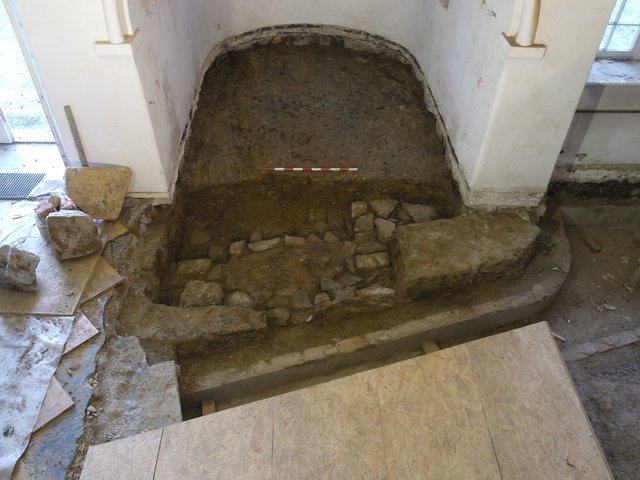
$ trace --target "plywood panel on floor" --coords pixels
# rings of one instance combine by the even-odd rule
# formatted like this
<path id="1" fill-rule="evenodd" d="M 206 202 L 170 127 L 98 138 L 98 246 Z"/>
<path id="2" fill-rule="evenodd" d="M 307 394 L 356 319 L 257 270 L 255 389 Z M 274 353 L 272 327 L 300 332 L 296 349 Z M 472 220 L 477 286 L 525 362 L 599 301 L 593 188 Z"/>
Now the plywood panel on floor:
<path id="1" fill-rule="evenodd" d="M 378 380 L 375 370 L 278 396 L 274 398 L 273 479 L 295 479 L 312 478 L 316 479 L 357 478 L 374 480 L 387 478 L 377 396 Z"/>
<path id="2" fill-rule="evenodd" d="M 209 415 L 163 429 L 155 477 L 162 480 L 211 478 L 224 479 L 388 479 L 545 479 L 556 478 L 611 479 L 610 473 L 546 323 L 541 323 L 315 386 Z M 96 468 L 95 462 L 84 467 Z"/>
<path id="3" fill-rule="evenodd" d="M 472 375 L 469 355 L 465 350 L 453 348 L 442 355 L 438 352 L 378 369 L 380 377 L 379 395 L 386 459 L 390 479 L 411 479 L 438 480 L 448 478 L 476 480 L 481 479 L 501 479 L 500 472 L 494 452 L 479 393 Z"/>
<path id="4" fill-rule="evenodd" d="M 162 430 L 155 430 L 121 440 L 91 447 L 88 452 L 84 464 L 81 480 L 108 480 L 119 479 L 152 480 L 154 476 L 162 434 Z"/>
<path id="5" fill-rule="evenodd" d="M 484 342 L 474 342 L 458 347 L 468 351 L 473 360 L 473 372 L 481 395 L 500 466 L 504 478 L 548 479 L 555 478 L 605 479 L 611 477 L 591 427 L 546 323 L 543 323 L 497 335 Z"/>
<path id="6" fill-rule="evenodd" d="M 272 478 L 271 470 L 273 430 L 273 398 L 242 406 L 171 426 L 165 428 L 159 454 L 155 478 L 159 480 L 218 478 L 224 479 L 266 480 Z"/>

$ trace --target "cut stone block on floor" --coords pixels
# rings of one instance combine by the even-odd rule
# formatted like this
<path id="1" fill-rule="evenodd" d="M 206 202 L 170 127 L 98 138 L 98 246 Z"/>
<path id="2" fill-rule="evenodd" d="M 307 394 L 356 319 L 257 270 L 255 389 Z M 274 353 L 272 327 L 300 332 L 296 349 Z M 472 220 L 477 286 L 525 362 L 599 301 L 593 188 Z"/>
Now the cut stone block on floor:
<path id="1" fill-rule="evenodd" d="M 413 298 L 418 298 L 425 294 L 445 290 L 456 290 L 497 279 L 513 278 L 521 274 L 534 251 L 535 243 L 540 231 L 538 227 L 513 214 L 498 214 L 470 213 L 456 218 L 406 225 L 398 227 L 394 251 L 394 268 L 398 289 L 404 295 Z"/>
<path id="2" fill-rule="evenodd" d="M 131 171 L 128 167 L 105 165 L 79 168 L 67 168 L 65 172 L 66 193 L 78 206 L 82 210 L 97 219 L 115 220 L 119 216 L 132 176 Z"/>

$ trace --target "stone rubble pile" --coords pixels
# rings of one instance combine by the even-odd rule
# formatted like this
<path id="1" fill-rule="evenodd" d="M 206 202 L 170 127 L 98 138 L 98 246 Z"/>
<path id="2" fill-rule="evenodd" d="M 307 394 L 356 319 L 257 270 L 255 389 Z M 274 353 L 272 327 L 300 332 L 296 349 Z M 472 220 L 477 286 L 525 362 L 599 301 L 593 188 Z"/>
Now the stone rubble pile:
<path id="1" fill-rule="evenodd" d="M 41 202 L 35 207 L 36 224 L 42 237 L 50 242 L 58 259 L 63 260 L 86 256 L 100 250 L 102 244 L 96 220 L 115 220 L 119 216 L 131 178 L 131 170 L 127 167 L 107 166 L 101 167 L 68 168 L 65 173 L 65 185 L 68 198 L 61 198 L 56 195 L 50 195 L 47 200 Z"/>
<path id="2" fill-rule="evenodd" d="M 273 238 L 263 238 L 260 229 L 255 229 L 247 238 L 234 240 L 226 247 L 213 242 L 206 248 L 200 244 L 197 252 L 209 251 L 208 257 L 179 261 L 172 264 L 166 281 L 167 301 L 182 307 L 204 307 L 212 305 L 227 305 L 248 307 L 266 311 L 270 323 L 279 326 L 310 321 L 315 314 L 340 304 L 354 305 L 386 302 L 395 299 L 394 278 L 389 255 L 389 248 L 399 226 L 419 222 L 427 222 L 438 218 L 437 210 L 428 205 L 402 203 L 390 198 L 368 201 L 353 201 L 347 210 L 313 208 L 308 211 L 308 228 Z"/>

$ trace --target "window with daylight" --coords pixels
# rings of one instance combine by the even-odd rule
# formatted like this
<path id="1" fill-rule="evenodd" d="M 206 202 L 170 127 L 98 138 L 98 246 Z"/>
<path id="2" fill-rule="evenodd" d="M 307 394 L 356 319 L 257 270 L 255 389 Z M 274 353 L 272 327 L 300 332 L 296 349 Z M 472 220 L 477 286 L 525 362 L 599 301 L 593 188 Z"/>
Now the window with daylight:
<path id="1" fill-rule="evenodd" d="M 640 0 L 617 0 L 606 29 L 603 38 L 599 47 L 598 56 L 602 58 L 607 57 L 632 58 L 637 55 L 640 45 Z"/>

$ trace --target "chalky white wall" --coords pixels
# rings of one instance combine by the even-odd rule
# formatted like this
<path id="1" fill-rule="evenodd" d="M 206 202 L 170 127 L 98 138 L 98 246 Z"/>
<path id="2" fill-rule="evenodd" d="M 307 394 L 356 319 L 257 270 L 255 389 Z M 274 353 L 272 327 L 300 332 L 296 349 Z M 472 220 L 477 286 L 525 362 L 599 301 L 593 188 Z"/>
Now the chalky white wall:
<path id="1" fill-rule="evenodd" d="M 64 151 L 72 165 L 80 164 L 73 140 L 64 112 L 64 105 L 71 105 L 89 162 L 128 165 L 134 172 L 131 189 L 135 192 L 167 192 L 168 182 L 155 141 L 154 126 L 150 120 L 138 73 L 131 56 L 98 56 L 94 49 L 94 41 L 108 39 L 100 0 L 4 0 L 9 12 L 20 21 L 25 33 L 60 135 Z"/>

